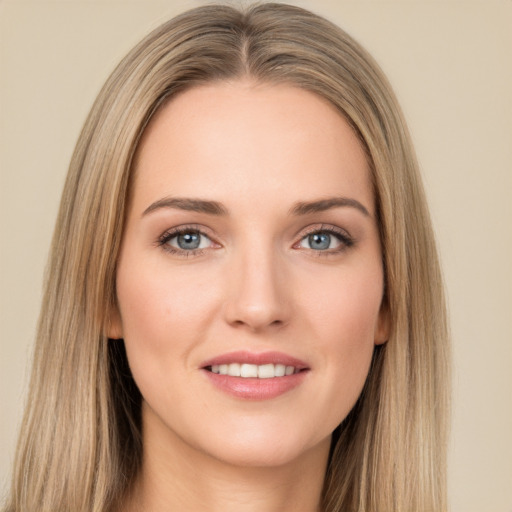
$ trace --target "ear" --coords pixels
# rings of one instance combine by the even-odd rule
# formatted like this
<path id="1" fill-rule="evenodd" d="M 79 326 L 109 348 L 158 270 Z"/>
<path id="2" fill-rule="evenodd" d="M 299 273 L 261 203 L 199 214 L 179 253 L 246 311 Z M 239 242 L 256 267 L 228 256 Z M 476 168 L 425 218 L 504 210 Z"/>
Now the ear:
<path id="1" fill-rule="evenodd" d="M 107 320 L 107 337 L 110 339 L 123 339 L 123 333 L 121 317 L 118 306 L 115 304 L 110 307 L 110 309 Z"/>
<path id="2" fill-rule="evenodd" d="M 384 298 L 381 305 L 376 325 L 374 336 L 374 345 L 380 345 L 385 343 L 389 340 L 391 326 L 390 315 L 389 307 L 388 307 L 386 299 Z"/>

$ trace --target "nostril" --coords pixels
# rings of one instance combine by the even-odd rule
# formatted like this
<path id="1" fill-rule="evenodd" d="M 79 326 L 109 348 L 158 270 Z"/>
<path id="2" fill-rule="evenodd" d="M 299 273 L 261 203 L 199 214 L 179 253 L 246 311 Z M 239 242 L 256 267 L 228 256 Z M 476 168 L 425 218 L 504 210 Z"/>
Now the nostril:
<path id="1" fill-rule="evenodd" d="M 240 328 L 246 328 L 252 331 L 258 331 L 269 328 L 276 329 L 283 327 L 286 323 L 280 319 L 272 320 L 268 320 L 260 317 L 260 318 L 251 317 L 251 318 L 238 319 L 230 322 L 233 327 Z"/>
<path id="2" fill-rule="evenodd" d="M 226 300 L 223 307 L 225 320 L 232 326 L 238 328 L 244 327 L 253 331 L 271 328 L 279 328 L 287 324 L 290 314 L 290 304 L 286 295 L 286 288 L 283 284 L 281 279 L 274 279 L 272 271 L 262 272 L 262 264 L 259 259 L 257 264 L 244 266 L 244 268 L 258 268 L 258 272 L 234 272 L 231 283 L 226 289 Z"/>

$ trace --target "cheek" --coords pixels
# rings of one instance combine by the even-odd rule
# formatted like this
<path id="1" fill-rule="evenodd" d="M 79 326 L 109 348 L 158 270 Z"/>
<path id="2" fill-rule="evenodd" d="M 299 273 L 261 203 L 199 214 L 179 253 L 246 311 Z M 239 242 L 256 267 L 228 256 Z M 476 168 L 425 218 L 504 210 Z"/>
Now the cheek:
<path id="1" fill-rule="evenodd" d="M 375 329 L 378 321 L 382 292 L 382 272 L 377 268 L 375 273 L 357 273 L 341 276 L 337 279 L 324 282 L 324 287 L 315 291 L 316 303 L 312 300 L 304 309 L 310 311 L 310 322 L 315 328 L 315 352 L 322 355 L 324 359 L 320 363 L 323 373 L 325 395 L 317 397 L 325 411 L 329 410 L 330 424 L 333 428 L 344 419 L 359 397 L 367 377 L 373 353 L 375 340 Z"/>
<path id="2" fill-rule="evenodd" d="M 190 339 L 192 333 L 197 332 L 203 320 L 210 315 L 215 297 L 215 287 L 206 286 L 201 273 L 180 272 L 180 268 L 172 270 L 164 265 L 134 265 L 132 261 L 120 266 L 117 278 L 117 293 L 121 316 L 125 341 L 133 340 L 138 342 L 151 343 L 155 347 L 168 348 L 170 339 Z"/>
<path id="3" fill-rule="evenodd" d="M 117 281 L 117 294 L 124 338 L 129 364 L 134 378 L 143 396 L 149 403 L 156 404 L 176 399 L 177 384 L 183 382 L 191 370 L 189 354 L 201 341 L 204 337 L 206 326 L 214 308 L 213 303 L 214 299 L 208 287 L 203 294 L 197 291 L 205 288 L 202 275 L 171 271 L 166 265 L 137 264 L 124 260 L 119 266 Z"/>
<path id="4" fill-rule="evenodd" d="M 218 296 L 220 287 L 212 283 L 211 270 L 198 268 L 195 272 L 184 272 L 182 268 L 170 268 L 165 263 L 150 261 L 142 265 L 142 255 L 129 261 L 121 259 L 117 279 L 117 293 L 122 325 L 123 335 L 129 363 L 133 376 L 144 398 L 151 403 L 174 400 L 181 384 L 188 379 L 194 372 L 192 353 L 205 339 L 209 339 L 209 332 L 216 316 L 216 309 L 219 302 Z"/>
<path id="5" fill-rule="evenodd" d="M 373 345 L 375 330 L 378 323 L 380 306 L 382 301 L 383 285 L 382 272 L 378 266 L 370 273 L 366 267 L 360 272 L 346 272 L 340 271 L 338 275 L 328 276 L 323 280 L 317 282 L 314 293 L 304 296 L 308 303 L 304 308 L 310 310 L 312 321 L 325 333 L 315 338 L 320 342 L 324 341 L 330 344 L 337 339 L 339 347 L 352 348 L 356 350 L 363 345 L 368 344 Z"/>

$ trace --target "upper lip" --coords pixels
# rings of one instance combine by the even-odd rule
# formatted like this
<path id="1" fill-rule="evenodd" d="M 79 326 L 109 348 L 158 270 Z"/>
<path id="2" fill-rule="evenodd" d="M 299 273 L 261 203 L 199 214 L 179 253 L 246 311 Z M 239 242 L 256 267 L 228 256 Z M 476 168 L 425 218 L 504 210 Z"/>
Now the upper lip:
<path id="1" fill-rule="evenodd" d="M 275 351 L 270 351 L 258 353 L 255 353 L 247 351 L 235 351 L 220 355 L 205 361 L 201 364 L 201 368 L 206 368 L 215 365 L 227 364 L 234 363 L 259 365 L 272 364 L 281 364 L 287 366 L 292 366 L 299 370 L 309 369 L 309 367 L 305 362 L 283 353 Z"/>

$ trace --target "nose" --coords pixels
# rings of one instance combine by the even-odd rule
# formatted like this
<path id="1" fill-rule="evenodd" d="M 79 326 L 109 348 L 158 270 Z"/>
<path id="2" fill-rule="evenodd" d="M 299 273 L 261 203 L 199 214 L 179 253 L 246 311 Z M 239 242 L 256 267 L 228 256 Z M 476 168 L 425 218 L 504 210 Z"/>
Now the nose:
<path id="1" fill-rule="evenodd" d="M 226 298 L 224 311 L 226 320 L 229 324 L 235 327 L 244 327 L 253 332 L 282 327 L 289 323 L 291 312 L 291 304 L 284 262 L 271 248 L 260 248 L 247 250 L 234 259 L 230 268 L 228 294 Z"/>

